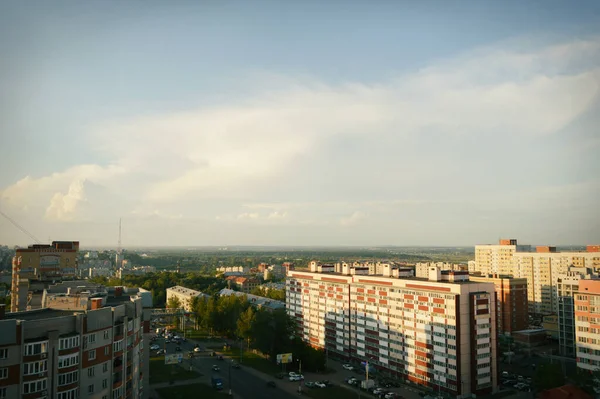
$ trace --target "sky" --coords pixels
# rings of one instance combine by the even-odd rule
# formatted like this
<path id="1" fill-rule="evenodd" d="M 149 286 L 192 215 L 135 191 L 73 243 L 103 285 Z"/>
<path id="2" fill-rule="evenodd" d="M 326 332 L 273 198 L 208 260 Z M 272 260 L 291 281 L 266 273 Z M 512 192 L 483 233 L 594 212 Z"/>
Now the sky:
<path id="1" fill-rule="evenodd" d="M 424 1 L 313 1 L 108 1 L 60 2 L 0 2 L 0 209 L 39 240 L 79 240 L 82 246 L 117 245 L 119 218 L 123 219 L 122 246 L 331 245 L 474 245 L 508 237 L 533 245 L 600 244 L 600 3 L 595 1 Z M 0 245 L 31 244 L 32 239 L 0 216 Z"/>

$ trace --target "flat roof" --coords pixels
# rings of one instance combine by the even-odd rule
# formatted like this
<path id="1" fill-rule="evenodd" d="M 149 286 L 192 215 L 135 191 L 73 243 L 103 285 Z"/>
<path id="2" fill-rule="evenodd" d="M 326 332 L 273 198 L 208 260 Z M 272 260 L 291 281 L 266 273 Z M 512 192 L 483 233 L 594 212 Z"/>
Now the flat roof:
<path id="1" fill-rule="evenodd" d="M 43 309 L 39 309 L 27 311 L 17 312 L 10 312 L 5 314 L 2 320 L 23 320 L 27 321 L 36 320 L 40 320 L 53 318 L 73 315 L 75 314 L 84 313 L 84 311 L 74 310 L 63 310 L 57 309 L 45 308 Z"/>

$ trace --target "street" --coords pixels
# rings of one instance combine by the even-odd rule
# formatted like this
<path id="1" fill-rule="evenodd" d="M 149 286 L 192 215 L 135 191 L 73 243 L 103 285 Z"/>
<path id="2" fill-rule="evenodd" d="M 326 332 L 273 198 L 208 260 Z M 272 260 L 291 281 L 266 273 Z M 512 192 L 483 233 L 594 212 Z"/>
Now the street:
<path id="1" fill-rule="evenodd" d="M 268 387 L 265 380 L 243 366 L 239 369 L 229 368 L 232 363 L 229 359 L 219 361 L 217 357 L 210 357 L 211 350 L 198 353 L 191 361 L 194 370 L 204 375 L 202 377 L 207 385 L 211 385 L 211 376 L 218 375 L 222 378 L 224 386 L 224 392 L 228 392 L 230 387 L 235 398 L 246 399 L 266 399 L 279 398 L 286 399 L 298 397 L 288 391 L 281 389 L 282 385 L 291 383 L 273 378 L 277 385 L 276 388 Z M 175 347 L 180 346 L 184 355 L 184 360 L 182 366 L 187 367 L 191 366 L 187 354 L 194 349 L 195 342 L 191 341 L 183 342 L 179 345 L 172 343 L 166 344 L 167 354 L 175 353 Z M 164 339 L 160 338 L 155 343 L 164 349 Z M 212 372 L 212 365 L 216 365 L 221 369 L 220 372 Z M 202 347 L 206 344 L 199 341 L 199 345 Z M 231 386 L 230 383 L 229 373 L 231 373 Z"/>

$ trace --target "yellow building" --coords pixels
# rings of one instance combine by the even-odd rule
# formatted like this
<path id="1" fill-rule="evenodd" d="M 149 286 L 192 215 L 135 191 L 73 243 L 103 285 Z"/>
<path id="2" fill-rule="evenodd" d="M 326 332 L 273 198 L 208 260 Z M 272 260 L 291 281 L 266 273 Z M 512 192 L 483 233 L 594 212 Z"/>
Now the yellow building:
<path id="1" fill-rule="evenodd" d="M 18 248 L 12 264 L 11 307 L 12 312 L 37 308 L 37 303 L 34 298 L 37 291 L 38 295 L 46 287 L 48 282 L 52 283 L 66 279 L 71 279 L 75 278 L 78 266 L 79 241 L 53 241 L 52 244 L 39 244 L 31 245 L 27 248 Z"/>

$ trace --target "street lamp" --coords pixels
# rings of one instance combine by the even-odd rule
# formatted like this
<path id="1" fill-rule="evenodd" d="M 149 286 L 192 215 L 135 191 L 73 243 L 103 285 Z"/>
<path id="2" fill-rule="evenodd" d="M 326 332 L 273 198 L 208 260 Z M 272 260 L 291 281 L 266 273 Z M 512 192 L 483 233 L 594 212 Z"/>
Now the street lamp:
<path id="1" fill-rule="evenodd" d="M 302 379 L 300 379 L 299 382 L 298 392 L 301 394 L 302 390 Z M 299 363 L 299 375 L 302 375 L 301 369 L 302 365 L 302 363 L 300 359 L 297 359 L 297 360 Z"/>
<path id="2" fill-rule="evenodd" d="M 232 388 L 231 383 L 232 385 L 231 374 L 231 367 L 233 362 L 233 358 L 229 364 L 229 396 L 232 396 Z"/>

